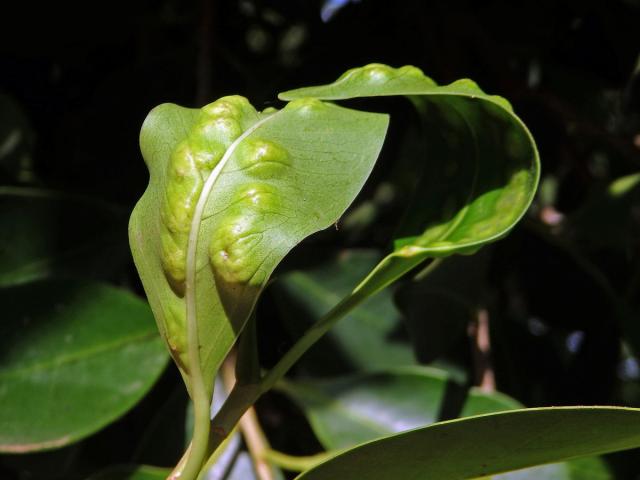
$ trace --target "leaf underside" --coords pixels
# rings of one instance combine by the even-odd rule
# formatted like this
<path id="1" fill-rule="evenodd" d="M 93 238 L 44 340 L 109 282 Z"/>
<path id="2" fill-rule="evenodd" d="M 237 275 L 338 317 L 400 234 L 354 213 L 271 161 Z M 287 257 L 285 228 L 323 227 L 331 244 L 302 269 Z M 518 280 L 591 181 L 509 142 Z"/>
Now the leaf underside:
<path id="1" fill-rule="evenodd" d="M 434 478 L 452 480 L 478 478 L 537 465 L 563 461 L 578 457 L 587 456 L 640 447 L 640 410 L 614 407 L 557 407 L 517 410 L 444 422 L 366 443 L 339 455 L 297 477 L 301 480 L 319 480 L 339 478 L 365 478 L 375 480 Z"/>
<path id="2" fill-rule="evenodd" d="M 535 143 L 526 127 L 513 111 L 511 106 L 504 98 L 485 94 L 472 80 L 464 79 L 445 86 L 439 86 L 416 67 L 408 66 L 395 69 L 382 64 L 373 64 L 348 71 L 332 84 L 287 91 L 278 95 L 282 100 L 289 100 L 310 96 L 325 100 L 346 100 L 351 98 L 403 95 L 409 97 L 420 113 L 424 129 L 424 161 L 415 163 L 418 180 L 413 201 L 396 236 L 395 249 L 358 288 L 362 294 L 374 293 L 426 259 L 451 255 L 473 253 L 483 246 L 506 235 L 525 213 L 533 198 L 539 180 L 539 158 Z"/>
<path id="3" fill-rule="evenodd" d="M 185 292 L 194 289 L 200 360 L 203 376 L 209 384 L 242 329 L 262 289 L 275 267 L 291 248 L 307 236 L 334 223 L 354 199 L 373 167 L 386 133 L 387 119 L 385 115 L 359 112 L 311 99 L 297 101 L 274 113 L 258 113 L 241 97 L 225 97 L 198 111 L 169 104 L 159 106 L 149 114 L 141 132 L 141 147 L 150 172 L 149 186 L 133 212 L 130 223 L 130 243 L 141 279 L 160 328 L 188 386 L 189 375 Z M 204 205 L 195 243 L 190 238 L 195 206 L 200 201 Z M 195 281 L 190 283 L 185 272 L 185 259 L 190 251 L 195 252 Z"/>

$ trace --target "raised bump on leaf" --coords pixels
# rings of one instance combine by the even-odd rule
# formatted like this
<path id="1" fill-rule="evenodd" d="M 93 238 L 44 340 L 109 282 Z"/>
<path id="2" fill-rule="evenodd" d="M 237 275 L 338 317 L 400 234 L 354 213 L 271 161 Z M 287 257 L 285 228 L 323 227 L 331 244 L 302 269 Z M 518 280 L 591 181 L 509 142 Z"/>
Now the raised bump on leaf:
<path id="1" fill-rule="evenodd" d="M 229 219 L 226 224 L 217 231 L 210 244 L 209 256 L 215 272 L 227 282 L 233 284 L 245 284 L 249 282 L 256 272 L 259 265 L 250 254 L 252 249 L 259 243 L 262 237 L 259 215 L 248 211 L 246 214 Z"/>
<path id="2" fill-rule="evenodd" d="M 389 82 L 401 77 L 411 77 L 423 80 L 430 84 L 436 85 L 429 77 L 425 76 L 422 70 L 417 67 L 410 65 L 403 66 L 398 68 L 394 68 L 384 64 L 374 63 L 351 69 L 347 71 L 338 78 L 336 82 L 355 83 L 365 82 L 371 85 L 382 84 Z"/>
<path id="3" fill-rule="evenodd" d="M 182 293 L 185 277 L 185 264 L 188 233 L 196 202 L 202 188 L 203 182 L 198 171 L 192 151 L 187 142 L 181 142 L 171 156 L 167 171 L 167 185 L 162 213 L 163 224 L 161 229 L 162 253 L 161 259 L 163 267 L 168 279 L 175 291 Z"/>
<path id="4" fill-rule="evenodd" d="M 187 348 L 186 327 L 186 319 L 184 309 L 181 305 L 169 304 L 165 310 L 165 319 L 166 339 L 173 356 L 183 369 L 188 370 Z"/>
<path id="5" fill-rule="evenodd" d="M 320 111 L 326 108 L 326 104 L 319 100 L 315 98 L 303 98 L 294 100 L 290 102 L 285 106 L 285 110 L 296 110 L 298 114 L 307 115 L 311 115 Z"/>
<path id="6" fill-rule="evenodd" d="M 166 201 L 163 216 L 163 220 L 168 229 L 174 233 L 185 233 L 189 231 L 190 223 L 198 196 L 201 191 L 203 183 L 198 171 L 192 151 L 187 142 L 182 142 L 172 154 L 169 165 L 167 175 Z"/>
<path id="7" fill-rule="evenodd" d="M 216 117 L 206 118 L 197 125 L 194 132 L 198 138 L 213 145 L 220 144 L 227 146 L 242 134 L 242 128 L 239 122 L 234 117 L 227 117 L 220 116 Z"/>
<path id="8" fill-rule="evenodd" d="M 245 208 L 252 208 L 263 212 L 276 211 L 282 208 L 280 200 L 276 190 L 267 184 L 251 184 L 239 193 L 237 201 L 245 205 Z"/>
<path id="9" fill-rule="evenodd" d="M 199 120 L 188 134 L 186 139 L 177 146 L 170 158 L 167 168 L 166 192 L 162 212 L 161 242 L 162 250 L 161 262 L 166 276 L 174 291 L 180 296 L 184 295 L 184 286 L 186 270 L 186 255 L 188 236 L 195 207 L 206 178 L 221 159 L 227 149 L 242 133 L 245 127 L 252 123 L 257 116 L 257 112 L 243 96 L 228 96 L 220 99 L 202 108 L 199 115 Z"/>
<path id="10" fill-rule="evenodd" d="M 201 109 L 204 114 L 214 117 L 220 116 L 225 117 L 232 117 L 240 120 L 245 115 L 255 113 L 255 109 L 245 97 L 237 95 L 228 96 L 222 97 L 214 102 L 205 106 Z"/>
<path id="11" fill-rule="evenodd" d="M 204 418 L 202 399 L 210 393 L 214 376 L 245 323 L 269 275 L 288 251 L 305 237 L 332 224 L 353 200 L 372 169 L 383 142 L 388 123 L 387 115 L 360 112 L 314 100 L 298 101 L 276 112 L 272 109 L 259 113 L 240 97 L 228 97 L 198 110 L 167 104 L 155 108 L 145 120 L 140 137 L 141 149 L 150 173 L 150 184 L 132 214 L 129 235 L 135 262 L 161 331 L 192 395 L 198 399 L 200 417 Z M 185 258 L 178 242 L 166 224 L 170 208 L 166 196 L 170 181 L 168 173 L 178 146 L 189 151 L 196 168 L 186 175 L 188 181 L 204 181 L 193 213 L 181 210 L 190 218 Z M 276 161 L 259 160 L 258 176 L 241 165 L 243 145 L 255 146 L 254 138 L 272 141 L 271 154 Z M 206 130 L 206 139 L 202 135 L 201 124 L 221 125 L 211 120 L 219 116 L 231 118 L 242 127 L 242 134 L 228 146 L 229 137 L 211 138 L 216 129 Z M 183 262 L 185 266 L 185 283 L 176 288 L 166 270 L 180 281 Z M 326 191 L 327 178 L 340 180 L 329 196 Z"/>
<path id="12" fill-rule="evenodd" d="M 167 275 L 175 285 L 173 287 L 180 290 L 185 278 L 186 252 L 185 250 L 186 240 L 181 238 L 177 239 L 178 235 L 172 233 L 167 229 L 162 229 L 161 233 L 162 261 L 163 267 Z"/>
<path id="13" fill-rule="evenodd" d="M 283 174 L 287 167 L 291 166 L 291 159 L 289 154 L 285 149 L 273 142 L 266 140 L 256 138 L 245 141 L 238 149 L 238 163 L 241 169 L 245 169 L 247 174 L 257 178 L 267 179 L 279 176 Z"/>
<path id="14" fill-rule="evenodd" d="M 208 147 L 210 148 L 202 148 L 194 151 L 195 162 L 198 169 L 200 172 L 207 174 L 215 167 L 224 154 L 225 150 L 224 145 L 217 143 Z"/>

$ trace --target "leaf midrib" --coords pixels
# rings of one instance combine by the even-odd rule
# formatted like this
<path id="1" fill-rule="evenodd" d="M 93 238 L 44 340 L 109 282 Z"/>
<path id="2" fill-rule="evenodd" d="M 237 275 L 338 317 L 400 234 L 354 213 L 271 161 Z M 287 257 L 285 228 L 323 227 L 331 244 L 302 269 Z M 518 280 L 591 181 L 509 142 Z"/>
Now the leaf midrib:
<path id="1" fill-rule="evenodd" d="M 0 369 L 0 378 L 7 378 L 46 371 L 58 368 L 62 366 L 119 349 L 130 344 L 139 343 L 158 336 L 157 331 L 150 331 L 138 335 L 127 337 L 111 342 L 64 355 L 61 355 L 53 359 L 39 362 L 23 367 Z"/>
<path id="2" fill-rule="evenodd" d="M 241 143 L 263 125 L 285 110 L 282 109 L 258 121 L 245 130 L 229 147 L 207 178 L 198 197 L 189 232 L 186 254 L 185 305 L 187 346 L 187 350 L 191 371 L 190 375 L 192 386 L 198 396 L 209 395 L 204 390 L 203 366 L 201 364 L 200 347 L 201 349 L 198 327 L 197 296 L 196 291 L 198 243 L 206 206 L 209 201 L 216 183 L 218 179 Z"/>

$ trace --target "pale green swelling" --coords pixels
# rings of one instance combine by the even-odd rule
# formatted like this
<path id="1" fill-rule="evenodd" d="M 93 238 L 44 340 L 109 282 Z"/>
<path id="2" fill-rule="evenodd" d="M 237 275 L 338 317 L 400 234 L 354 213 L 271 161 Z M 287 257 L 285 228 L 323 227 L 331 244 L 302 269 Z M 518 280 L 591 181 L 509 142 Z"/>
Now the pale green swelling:
<path id="1" fill-rule="evenodd" d="M 185 294 L 188 288 L 186 260 L 188 255 L 196 205 L 203 197 L 205 202 L 195 248 L 195 307 L 199 355 L 202 373 L 208 391 L 212 389 L 211 380 L 243 327 L 272 271 L 289 250 L 307 236 L 334 223 L 354 199 L 372 169 L 383 142 L 388 122 L 387 115 L 359 112 L 308 98 L 292 102 L 282 110 L 259 113 L 241 96 L 223 98 L 199 110 L 165 104 L 155 108 L 146 119 L 141 132 L 141 148 L 150 173 L 149 186 L 133 212 L 130 222 L 130 241 L 135 262 L 160 329 L 188 385 L 190 380 Z"/>
<path id="2" fill-rule="evenodd" d="M 141 148 L 150 172 L 150 184 L 131 216 L 130 241 L 136 264 L 160 329 L 182 373 L 196 406 L 196 433 L 185 477 L 193 478 L 206 447 L 208 411 L 206 403 L 212 389 L 212 378 L 243 328 L 272 271 L 289 250 L 307 236 L 336 222 L 360 191 L 380 151 L 388 122 L 386 115 L 358 112 L 322 102 L 361 96 L 408 95 L 422 114 L 427 141 L 425 162 L 417 163 L 417 194 L 403 222 L 395 251 L 381 262 L 365 280 L 312 328 L 259 383 L 236 392 L 214 421 L 215 431 L 230 431 L 243 411 L 276 382 L 291 366 L 332 324 L 368 298 L 426 259 L 473 251 L 505 235 L 523 215 L 534 195 L 538 179 L 538 155 L 533 140 L 506 100 L 485 94 L 471 81 L 463 80 L 441 88 L 415 67 L 394 68 L 376 64 L 349 71 L 333 84 L 287 92 L 280 97 L 292 101 L 281 110 L 257 113 L 242 97 L 227 97 L 198 111 L 168 104 L 159 106 L 149 114 L 141 132 Z"/>
<path id="3" fill-rule="evenodd" d="M 284 100 L 310 96 L 325 100 L 345 100 L 354 98 L 403 95 L 409 98 L 422 116 L 425 141 L 423 162 L 416 161 L 417 192 L 400 228 L 394 252 L 387 256 L 357 288 L 364 296 L 375 293 L 426 259 L 447 256 L 453 254 L 471 254 L 486 244 L 504 237 L 526 212 L 534 196 L 539 178 L 539 158 L 535 143 L 527 128 L 515 114 L 509 102 L 502 97 L 485 94 L 472 80 L 463 79 L 446 86 L 439 86 L 414 66 L 395 68 L 380 64 L 372 64 L 349 70 L 331 84 L 297 89 L 281 93 L 279 97 Z"/>

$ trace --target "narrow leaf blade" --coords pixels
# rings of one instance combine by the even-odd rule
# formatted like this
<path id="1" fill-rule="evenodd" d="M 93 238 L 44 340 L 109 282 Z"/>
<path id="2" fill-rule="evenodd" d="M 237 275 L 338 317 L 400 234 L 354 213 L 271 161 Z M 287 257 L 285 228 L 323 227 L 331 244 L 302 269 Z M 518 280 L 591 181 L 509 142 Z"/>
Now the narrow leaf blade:
<path id="1" fill-rule="evenodd" d="M 521 404 L 504 395 L 484 393 L 473 389 L 468 393 L 464 386 L 454 380 L 444 371 L 434 368 L 416 366 L 323 380 L 284 383 L 281 388 L 302 408 L 319 440 L 326 449 L 331 450 L 352 447 L 360 443 L 431 424 L 443 419 L 520 408 Z"/>
<path id="2" fill-rule="evenodd" d="M 543 464 L 563 461 L 578 457 L 594 455 L 640 447 L 640 409 L 609 407 L 556 407 L 510 411 L 444 422 L 364 444 L 339 455 L 297 477 L 301 480 L 321 480 L 333 478 L 367 478 L 373 480 L 390 480 L 396 478 L 440 478 L 454 480 L 482 477 Z"/>

